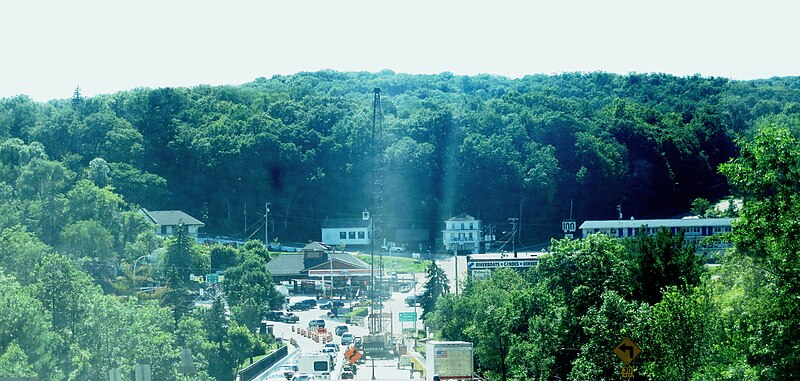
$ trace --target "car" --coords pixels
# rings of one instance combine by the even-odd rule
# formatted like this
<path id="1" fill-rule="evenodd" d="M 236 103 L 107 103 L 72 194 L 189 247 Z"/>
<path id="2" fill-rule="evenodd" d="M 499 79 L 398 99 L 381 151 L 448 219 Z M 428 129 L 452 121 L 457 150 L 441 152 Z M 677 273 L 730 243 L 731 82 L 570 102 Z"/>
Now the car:
<path id="1" fill-rule="evenodd" d="M 339 344 L 333 343 L 326 343 L 324 346 L 324 348 L 333 348 L 335 352 L 339 352 L 340 351 L 340 347 Z"/>
<path id="2" fill-rule="evenodd" d="M 420 305 L 420 301 L 422 294 L 420 293 L 416 293 L 418 294 L 411 295 L 405 298 L 405 302 L 407 306 L 412 307 L 418 305 Z"/>
<path id="3" fill-rule="evenodd" d="M 297 374 L 292 377 L 291 381 L 308 381 L 317 380 L 316 376 L 312 374 L 307 374 L 303 373 L 301 374 Z"/>
<path id="4" fill-rule="evenodd" d="M 317 307 L 317 301 L 314 299 L 306 299 L 299 302 L 297 303 L 302 303 L 308 306 L 309 308 L 309 309 Z"/>
<path id="5" fill-rule="evenodd" d="M 310 308 L 307 304 L 300 302 L 296 302 L 288 307 L 287 310 L 290 311 L 305 311 L 310 309 Z"/>
<path id="6" fill-rule="evenodd" d="M 325 321 L 321 319 L 311 319 L 313 320 L 309 321 L 308 326 L 310 329 L 313 328 L 325 328 Z"/>
<path id="7" fill-rule="evenodd" d="M 318 302 L 314 299 L 303 299 L 305 300 L 298 301 L 288 307 L 289 311 L 296 310 L 305 311 L 316 307 Z"/>
<path id="8" fill-rule="evenodd" d="M 284 312 L 280 311 L 270 311 L 266 313 L 265 318 L 266 320 L 271 321 L 281 321 L 281 319 L 284 314 Z"/>
<path id="9" fill-rule="evenodd" d="M 353 345 L 356 349 L 361 350 L 363 349 L 363 341 L 361 337 L 354 337 L 353 340 Z"/>
<path id="10" fill-rule="evenodd" d="M 318 304 L 318 308 L 321 309 L 325 310 L 329 310 L 333 308 L 333 303 L 330 301 L 325 301 Z"/>
<path id="11" fill-rule="evenodd" d="M 281 372 L 287 380 L 290 380 L 295 374 L 299 372 L 299 368 L 297 364 L 284 364 L 286 365 L 282 365 L 278 368 L 278 372 Z"/>
<path id="12" fill-rule="evenodd" d="M 292 313 L 285 313 L 280 319 L 281 322 L 293 324 L 299 322 L 300 318 L 296 315 Z"/>
<path id="13" fill-rule="evenodd" d="M 352 371 L 347 370 L 343 370 L 340 375 L 340 379 L 354 379 L 354 375 Z"/>
<path id="14" fill-rule="evenodd" d="M 337 336 L 341 336 L 342 334 L 347 332 L 349 331 L 349 327 L 346 325 L 339 325 L 335 327 L 335 331 L 334 332 Z"/>
<path id="15" fill-rule="evenodd" d="M 348 346 L 354 343 L 354 337 L 352 333 L 347 332 L 347 333 L 342 334 L 341 343 L 342 346 Z"/>

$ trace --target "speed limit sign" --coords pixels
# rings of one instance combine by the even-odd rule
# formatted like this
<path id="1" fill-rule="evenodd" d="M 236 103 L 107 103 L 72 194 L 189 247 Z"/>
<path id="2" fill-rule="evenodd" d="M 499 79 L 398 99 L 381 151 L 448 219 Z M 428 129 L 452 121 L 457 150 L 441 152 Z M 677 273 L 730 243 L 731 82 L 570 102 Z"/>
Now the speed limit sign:
<path id="1" fill-rule="evenodd" d="M 622 367 L 621 374 L 623 378 L 629 378 L 627 379 L 633 378 L 633 367 L 630 365 L 625 365 Z"/>

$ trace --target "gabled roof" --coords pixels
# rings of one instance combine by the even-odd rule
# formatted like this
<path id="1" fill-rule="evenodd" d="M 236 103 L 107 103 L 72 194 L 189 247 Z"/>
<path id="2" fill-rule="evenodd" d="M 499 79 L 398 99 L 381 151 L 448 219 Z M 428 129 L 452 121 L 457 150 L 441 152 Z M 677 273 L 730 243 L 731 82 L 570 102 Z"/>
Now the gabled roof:
<path id="1" fill-rule="evenodd" d="M 330 228 L 368 228 L 370 223 L 369 219 L 365 220 L 361 218 L 326 218 L 323 223 L 322 226 L 323 229 Z"/>
<path id="2" fill-rule="evenodd" d="M 273 276 L 282 276 L 299 275 L 304 268 L 304 253 L 285 253 L 279 255 L 271 260 L 266 265 L 266 267 Z"/>
<path id="3" fill-rule="evenodd" d="M 322 263 L 308 268 L 303 270 L 305 271 L 317 269 L 327 269 L 333 264 L 330 262 L 342 264 L 346 268 L 355 268 L 366 269 L 370 267 L 366 263 L 355 258 L 359 263 L 355 263 L 339 258 L 334 257 L 330 260 Z M 333 267 L 337 269 L 341 269 L 343 267 L 335 266 Z"/>
<path id="4" fill-rule="evenodd" d="M 477 220 L 473 217 L 465 213 L 463 213 L 446 220 L 449 221 L 474 221 Z"/>
<path id="5" fill-rule="evenodd" d="M 150 222 L 162 226 L 172 226 L 177 225 L 182 222 L 185 225 L 189 226 L 191 225 L 204 226 L 204 223 L 182 211 L 177 210 L 159 211 L 149 211 L 145 208 L 141 208 L 140 211 Z"/>
<path id="6" fill-rule="evenodd" d="M 273 276 L 288 276 L 299 275 L 307 271 L 308 269 L 317 267 L 324 268 L 329 264 L 329 261 L 314 264 L 308 268 L 305 267 L 304 257 L 304 253 L 285 253 L 274 258 L 265 265 Z M 364 269 L 369 268 L 368 264 L 349 253 L 329 253 L 328 258 L 339 263 L 347 264 L 355 268 L 360 268 Z"/>
<path id="7" fill-rule="evenodd" d="M 366 262 L 359 259 L 353 255 L 345 252 L 346 253 L 329 253 L 329 257 L 338 260 L 350 263 L 357 267 L 365 268 L 369 268 L 369 266 Z"/>

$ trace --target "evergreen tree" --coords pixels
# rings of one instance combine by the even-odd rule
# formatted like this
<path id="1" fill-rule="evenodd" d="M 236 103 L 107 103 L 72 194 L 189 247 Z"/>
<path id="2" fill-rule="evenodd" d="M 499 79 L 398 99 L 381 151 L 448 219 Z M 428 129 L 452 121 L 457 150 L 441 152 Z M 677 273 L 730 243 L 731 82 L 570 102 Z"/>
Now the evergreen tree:
<path id="1" fill-rule="evenodd" d="M 422 319 L 425 319 L 430 312 L 434 311 L 436 302 L 439 297 L 445 294 L 449 293 L 450 288 L 448 279 L 442 268 L 437 265 L 435 261 L 431 261 L 426 273 L 426 281 L 424 285 L 425 290 L 420 297 L 420 305 L 422 309 Z"/>

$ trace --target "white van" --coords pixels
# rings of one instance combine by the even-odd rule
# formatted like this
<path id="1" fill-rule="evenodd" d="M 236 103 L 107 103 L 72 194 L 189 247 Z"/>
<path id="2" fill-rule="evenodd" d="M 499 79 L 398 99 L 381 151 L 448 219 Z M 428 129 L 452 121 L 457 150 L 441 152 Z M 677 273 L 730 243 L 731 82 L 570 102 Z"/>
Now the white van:
<path id="1" fill-rule="evenodd" d="M 321 377 L 330 375 L 331 371 L 331 356 L 326 353 L 302 353 L 298 362 L 299 372 L 301 373 L 312 374 Z"/>

